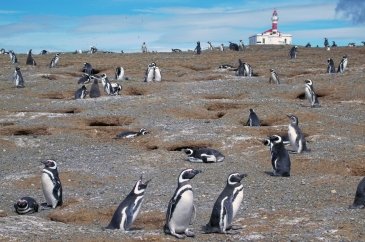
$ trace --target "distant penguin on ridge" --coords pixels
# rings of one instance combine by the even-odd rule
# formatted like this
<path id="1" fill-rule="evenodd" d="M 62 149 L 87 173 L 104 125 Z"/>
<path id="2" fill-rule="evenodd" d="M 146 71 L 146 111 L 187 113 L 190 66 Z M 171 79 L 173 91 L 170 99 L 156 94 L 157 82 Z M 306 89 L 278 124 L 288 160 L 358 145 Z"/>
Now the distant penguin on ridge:
<path id="1" fill-rule="evenodd" d="M 26 65 L 31 65 L 36 66 L 36 63 L 32 55 L 32 49 L 30 49 L 28 53 L 27 59 L 26 61 Z"/>

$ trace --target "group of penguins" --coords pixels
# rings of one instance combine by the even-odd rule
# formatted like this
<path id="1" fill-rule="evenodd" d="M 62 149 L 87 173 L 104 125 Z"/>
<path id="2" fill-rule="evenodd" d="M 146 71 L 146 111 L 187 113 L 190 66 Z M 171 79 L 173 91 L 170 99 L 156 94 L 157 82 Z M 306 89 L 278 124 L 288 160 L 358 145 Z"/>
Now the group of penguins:
<path id="1" fill-rule="evenodd" d="M 189 227 L 194 219 L 196 210 L 193 200 L 193 188 L 188 182 L 203 171 L 190 168 L 182 170 L 178 177 L 177 187 L 168 204 L 166 215 L 166 220 L 163 230 L 166 234 L 171 234 L 177 238 L 194 237 L 194 233 Z M 203 228 L 205 233 L 229 233 L 233 230 L 241 228 L 232 224 L 243 200 L 243 186 L 241 182 L 247 174 L 235 173 L 230 173 L 227 179 L 225 188 L 220 194 L 214 204 L 209 221 Z M 291 163 L 289 153 L 301 153 L 308 150 L 305 138 L 299 126 L 298 116 L 288 115 L 290 122 L 288 129 L 288 141 L 278 135 L 273 135 L 262 141 L 264 145 L 269 147 L 273 171 L 272 176 L 290 177 Z M 115 211 L 106 229 L 119 229 L 125 231 L 130 230 L 139 213 L 144 197 L 145 192 L 150 180 L 144 181 L 142 175 L 125 199 L 119 205 Z M 101 81 L 105 91 L 109 95 L 118 95 L 122 88 L 118 83 L 110 82 L 105 74 L 97 75 L 90 63 L 84 63 L 82 76 L 77 83 L 83 85 L 75 94 L 75 99 L 84 98 L 88 94 L 92 98 L 100 96 L 100 91 L 97 83 Z M 62 187 L 58 172 L 57 162 L 53 160 L 47 160 L 43 162 L 44 166 L 41 177 L 42 189 L 46 202 L 41 204 L 44 209 L 57 207 L 62 205 Z M 222 162 L 226 157 L 217 150 L 209 148 L 191 148 L 182 149 L 188 156 L 187 160 L 191 162 L 208 163 Z M 23 197 L 14 204 L 15 211 L 19 214 L 38 212 L 40 206 L 33 197 Z M 350 208 L 365 208 L 365 177 L 358 184 L 354 201 Z M 311 107 L 320 107 L 320 105 L 311 80 L 307 79 L 305 83 L 305 95 Z M 161 81 L 161 73 L 155 62 L 149 64 L 145 73 L 145 82 Z M 253 76 L 252 67 L 248 64 L 239 60 L 239 67 L 235 69 L 238 76 Z M 149 133 L 145 128 L 138 131 L 125 131 L 118 134 L 115 138 L 132 138 Z M 246 126 L 260 126 L 260 119 L 253 109 L 250 109 L 249 117 Z M 123 80 L 125 70 L 121 67 L 116 67 L 115 80 Z M 271 68 L 269 82 L 280 83 L 277 73 Z M 345 71 L 347 64 L 347 56 L 343 56 L 340 64 L 339 72 Z M 55 67 L 59 60 L 59 52 L 52 60 L 49 67 Z M 290 57 L 296 58 L 296 46 L 290 50 Z M 21 77 L 20 68 L 16 67 L 17 78 Z M 89 93 L 86 88 L 85 84 L 92 82 Z M 27 65 L 31 55 L 31 49 L 28 54 Z M 285 148 L 289 143 L 291 150 Z M 34 59 L 32 65 L 36 65 Z"/>

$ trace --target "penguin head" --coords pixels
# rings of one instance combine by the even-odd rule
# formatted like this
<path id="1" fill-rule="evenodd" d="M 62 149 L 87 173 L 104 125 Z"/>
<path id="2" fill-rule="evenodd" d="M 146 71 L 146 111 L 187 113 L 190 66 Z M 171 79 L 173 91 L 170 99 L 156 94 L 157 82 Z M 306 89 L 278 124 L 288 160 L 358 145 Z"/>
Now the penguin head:
<path id="1" fill-rule="evenodd" d="M 83 90 L 87 90 L 86 86 L 84 85 L 82 85 L 81 89 Z"/>
<path id="2" fill-rule="evenodd" d="M 254 110 L 251 108 L 249 109 L 250 113 L 254 113 Z"/>
<path id="3" fill-rule="evenodd" d="M 273 135 L 269 138 L 271 143 L 276 144 L 282 143 L 282 137 L 278 135 Z"/>
<path id="4" fill-rule="evenodd" d="M 137 181 L 132 191 L 133 193 L 137 195 L 142 194 L 143 194 L 143 193 L 147 187 L 148 183 L 152 180 L 151 179 L 144 182 L 143 183 L 143 179 L 142 174 L 140 178 L 138 181 Z"/>
<path id="5" fill-rule="evenodd" d="M 140 135 L 144 135 L 148 133 L 149 132 L 145 129 L 144 128 L 140 129 L 139 134 Z"/>
<path id="6" fill-rule="evenodd" d="M 227 179 L 227 184 L 233 186 L 239 183 L 240 183 L 240 182 L 243 178 L 247 176 L 248 175 L 241 173 L 243 174 L 237 173 L 233 173 L 229 175 Z"/>
<path id="7" fill-rule="evenodd" d="M 28 207 L 28 203 L 27 200 L 23 199 L 19 199 L 16 204 L 18 208 L 23 208 L 24 209 Z"/>
<path id="8" fill-rule="evenodd" d="M 178 179 L 178 184 L 180 184 L 184 182 L 188 181 L 195 177 L 195 175 L 196 175 L 202 172 L 201 170 L 197 170 L 189 168 L 190 169 L 186 169 L 181 172 Z"/>
<path id="9" fill-rule="evenodd" d="M 191 156 L 194 152 L 194 150 L 190 148 L 185 148 L 187 149 L 183 149 L 183 150 L 185 153 L 186 154 L 189 156 Z"/>
<path id="10" fill-rule="evenodd" d="M 287 115 L 287 116 L 290 120 L 292 124 L 298 125 L 299 122 L 298 117 L 297 117 L 294 115 Z"/>
<path id="11" fill-rule="evenodd" d="M 20 71 L 20 67 L 17 66 L 15 69 L 17 70 L 15 71 Z"/>
<path id="12" fill-rule="evenodd" d="M 274 69 L 270 69 L 270 72 L 274 72 Z"/>
<path id="13" fill-rule="evenodd" d="M 45 166 L 45 168 L 56 169 L 57 169 L 57 165 L 56 161 L 52 160 L 45 160 L 47 161 L 42 161 L 42 162 Z"/>
<path id="14" fill-rule="evenodd" d="M 266 146 L 269 146 L 271 142 L 270 139 L 265 139 L 261 142 Z"/>
<path id="15" fill-rule="evenodd" d="M 307 85 L 312 86 L 313 84 L 312 80 L 308 79 L 306 79 L 305 82 Z"/>

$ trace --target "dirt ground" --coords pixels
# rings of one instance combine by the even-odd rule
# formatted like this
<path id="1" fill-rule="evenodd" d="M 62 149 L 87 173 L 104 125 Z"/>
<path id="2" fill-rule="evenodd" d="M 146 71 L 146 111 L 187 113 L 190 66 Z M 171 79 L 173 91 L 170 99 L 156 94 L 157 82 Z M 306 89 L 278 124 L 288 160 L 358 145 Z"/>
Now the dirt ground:
<path id="1" fill-rule="evenodd" d="M 243 51 L 203 52 L 200 56 L 193 53 L 77 54 L 63 53 L 58 67 L 51 69 L 47 66 L 54 54 L 34 55 L 38 66 L 25 66 L 26 54 L 19 54 L 18 59 L 25 81 L 25 88 L 16 88 L 10 78 L 15 68 L 7 55 L 0 55 L 0 226 L 0 241 L 173 241 L 177 239 L 162 232 L 168 202 L 176 188 L 178 174 L 186 167 L 204 170 L 192 180 L 197 216 L 191 227 L 196 234 L 195 241 L 365 241 L 365 210 L 352 210 L 347 207 L 352 204 L 357 184 L 365 175 L 365 147 L 364 143 L 365 125 L 365 47 L 338 47 L 327 51 L 322 48 L 299 48 L 297 59 L 289 60 L 289 46 L 250 47 Z M 201 227 L 207 223 L 215 200 L 224 188 L 228 175 L 233 172 L 245 172 L 248 176 L 241 181 L 244 186 L 244 200 L 234 223 L 243 227 L 234 234 L 204 234 Z M 296 114 L 311 151 L 303 154 L 291 154 L 292 169 L 290 178 L 273 177 L 266 174 L 272 170 L 269 149 L 260 142 L 272 133 L 286 136 L 289 122 L 287 114 Z M 41 160 L 52 159 L 57 160 L 64 191 L 64 205 L 53 210 L 42 210 L 38 213 L 20 216 L 15 213 L 13 205 L 21 196 L 33 196 L 39 203 L 44 202 L 40 181 L 42 167 Z M 102 96 L 95 99 L 73 100 L 74 95 L 84 62 L 90 62 L 99 73 L 106 73 L 113 81 L 115 68 L 122 65 L 129 80 L 119 81 L 123 88 L 120 96 L 107 96 L 102 90 Z M 128 194 L 141 174 L 151 181 L 147 189 L 141 211 L 130 232 L 104 230 L 117 206 Z M 211 147 L 219 150 L 227 157 L 221 164 L 190 164 L 180 149 L 190 147 Z M 236 77 L 234 71 L 220 70 L 218 65 L 227 64 L 237 66 L 239 58 L 251 65 L 256 77 Z M 321 108 L 310 108 L 308 101 L 304 99 L 304 79 L 311 79 L 319 96 Z M 153 61 L 162 69 L 162 83 L 143 83 L 144 72 L 148 64 Z M 333 58 L 336 66 L 345 53 L 349 59 L 348 69 L 342 74 L 326 74 L 327 58 Z M 151 133 L 131 140 L 113 139 L 120 131 L 146 129 Z M 262 123 L 262 127 L 245 127 L 250 108 L 254 108 Z M 268 84 L 270 68 L 275 69 L 281 78 L 281 85 Z"/>

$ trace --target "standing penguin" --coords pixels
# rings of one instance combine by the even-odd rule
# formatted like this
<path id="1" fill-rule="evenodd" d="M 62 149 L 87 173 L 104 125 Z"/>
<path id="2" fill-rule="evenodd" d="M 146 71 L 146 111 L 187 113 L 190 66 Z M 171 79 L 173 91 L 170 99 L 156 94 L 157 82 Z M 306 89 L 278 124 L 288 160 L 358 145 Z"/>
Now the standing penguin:
<path id="1" fill-rule="evenodd" d="M 161 73 L 159 67 L 158 68 L 155 62 L 151 62 L 153 63 L 149 64 L 145 73 L 145 82 L 157 81 L 160 82 L 161 80 Z"/>
<path id="2" fill-rule="evenodd" d="M 131 191 L 125 199 L 120 203 L 118 207 L 114 213 L 112 218 L 109 224 L 105 229 L 119 229 L 125 231 L 130 229 L 138 214 L 140 210 L 143 201 L 145 189 L 150 181 L 142 182 L 142 175 L 136 183 Z"/>
<path id="3" fill-rule="evenodd" d="M 272 83 L 280 84 L 280 80 L 278 74 L 274 71 L 276 70 L 270 69 L 270 74 L 269 83 L 274 82 Z"/>
<path id="4" fill-rule="evenodd" d="M 204 228 L 205 233 L 227 233 L 228 230 L 233 229 L 232 222 L 238 211 L 243 199 L 243 185 L 240 183 L 243 178 L 247 176 L 246 174 L 232 173 L 228 177 L 226 186 L 217 199 L 213 207 L 210 219 L 208 223 Z"/>
<path id="5" fill-rule="evenodd" d="M 347 68 L 348 60 L 347 55 L 343 56 L 338 67 L 338 68 L 337 72 L 343 73 L 346 69 Z"/>
<path id="6" fill-rule="evenodd" d="M 250 112 L 249 117 L 246 123 L 246 126 L 260 126 L 260 121 L 257 115 L 254 110 L 250 108 L 249 110 Z"/>
<path id="7" fill-rule="evenodd" d="M 124 68 L 122 67 L 117 67 L 115 71 L 115 79 L 118 80 L 123 80 L 124 76 Z"/>
<path id="8" fill-rule="evenodd" d="M 101 75 L 101 79 L 104 90 L 108 95 L 119 95 L 119 93 L 122 89 L 122 86 L 120 84 L 116 83 L 111 83 L 108 78 L 106 74 L 104 73 L 102 74 Z"/>
<path id="9" fill-rule="evenodd" d="M 22 74 L 19 67 L 17 66 L 15 69 L 13 76 L 13 80 L 15 81 L 15 86 L 18 88 L 23 88 L 24 86 L 24 80 L 22 76 Z"/>
<path id="10" fill-rule="evenodd" d="M 199 56 L 201 54 L 201 50 L 200 41 L 198 41 L 196 47 L 194 51 L 196 51 L 196 52 Z"/>
<path id="11" fill-rule="evenodd" d="M 90 88 L 90 90 L 89 94 L 90 98 L 96 98 L 101 96 L 100 91 L 98 83 L 98 79 L 93 77 L 92 75 L 91 78 L 92 80 L 93 78 L 93 82 Z"/>
<path id="12" fill-rule="evenodd" d="M 88 93 L 87 89 L 85 85 L 82 85 L 82 87 L 78 89 L 77 90 L 75 93 L 75 99 L 84 99 Z"/>
<path id="13" fill-rule="evenodd" d="M 173 196 L 169 202 L 167 211 L 166 216 L 166 223 L 164 226 L 164 231 L 166 234 L 170 234 L 180 239 L 185 237 L 184 235 L 191 237 L 195 236 L 193 232 L 188 228 L 195 216 L 195 208 L 193 200 L 193 194 L 192 187 L 189 183 L 189 181 L 202 171 L 198 170 L 192 169 L 184 169 L 180 174 L 178 178 L 178 186 Z"/>
<path id="14" fill-rule="evenodd" d="M 264 144 L 265 145 L 270 147 L 271 157 L 271 159 L 273 170 L 272 176 L 278 176 L 289 177 L 290 175 L 290 171 L 291 163 L 290 158 L 288 152 L 285 148 L 281 137 L 277 135 L 272 135 L 274 136 L 271 136 L 263 142 Z"/>
<path id="15" fill-rule="evenodd" d="M 188 148 L 183 150 L 188 156 L 188 160 L 191 162 L 196 163 L 211 163 L 222 162 L 225 158 L 225 156 L 217 150 L 209 148 Z"/>
<path id="16" fill-rule="evenodd" d="M 298 124 L 299 124 L 299 122 L 298 117 L 297 117 L 294 115 L 287 115 L 291 121 L 288 127 L 288 133 L 289 141 L 291 145 L 295 152 L 300 153 L 301 153 L 308 150 L 306 146 L 306 141 L 304 135 L 301 130 Z"/>
<path id="17" fill-rule="evenodd" d="M 57 63 L 58 64 L 60 57 L 59 58 L 60 54 L 61 53 L 56 53 L 56 54 L 52 59 L 49 65 L 49 68 L 53 68 L 56 67 Z"/>
<path id="18" fill-rule="evenodd" d="M 16 213 L 21 214 L 21 215 L 26 214 L 38 212 L 39 206 L 39 205 L 34 198 L 30 197 L 23 197 L 17 201 L 14 205 L 14 206 Z"/>
<path id="19" fill-rule="evenodd" d="M 305 80 L 305 95 L 307 99 L 310 103 L 311 107 L 320 107 L 320 105 L 316 94 L 314 90 L 313 83 L 310 79 L 306 79 L 308 80 Z"/>
<path id="20" fill-rule="evenodd" d="M 334 62 L 332 58 L 329 58 L 327 61 L 328 65 L 327 66 L 327 73 L 334 73 L 336 72 Z"/>
<path id="21" fill-rule="evenodd" d="M 46 201 L 45 206 L 55 208 L 62 205 L 63 204 L 62 195 L 62 187 L 61 182 L 59 176 L 58 169 L 56 161 L 52 160 L 47 160 L 42 162 L 45 166 L 43 169 L 41 177 L 41 182 L 43 191 Z"/>
<path id="22" fill-rule="evenodd" d="M 95 71 L 90 63 L 85 62 L 83 68 L 82 67 L 82 72 L 83 72 L 89 75 L 96 74 Z"/>
<path id="23" fill-rule="evenodd" d="M 15 64 L 18 63 L 17 57 L 15 53 L 11 50 L 8 52 L 11 62 L 13 63 L 11 64 Z"/>
<path id="24" fill-rule="evenodd" d="M 352 209 L 356 209 L 365 208 L 365 176 L 360 182 L 357 187 L 357 188 L 353 204 L 348 208 Z"/>
<path id="25" fill-rule="evenodd" d="M 294 46 L 290 49 L 289 54 L 290 58 L 292 59 L 296 59 L 297 55 L 297 48 L 299 47 L 295 46 Z"/>
<path id="26" fill-rule="evenodd" d="M 26 61 L 26 65 L 31 65 L 36 66 L 36 63 L 32 55 L 32 49 L 30 49 L 28 53 L 27 59 Z"/>
<path id="27" fill-rule="evenodd" d="M 78 84 L 86 84 L 90 82 L 91 80 L 90 74 L 89 76 L 87 73 L 83 73 L 82 77 L 78 80 Z"/>

